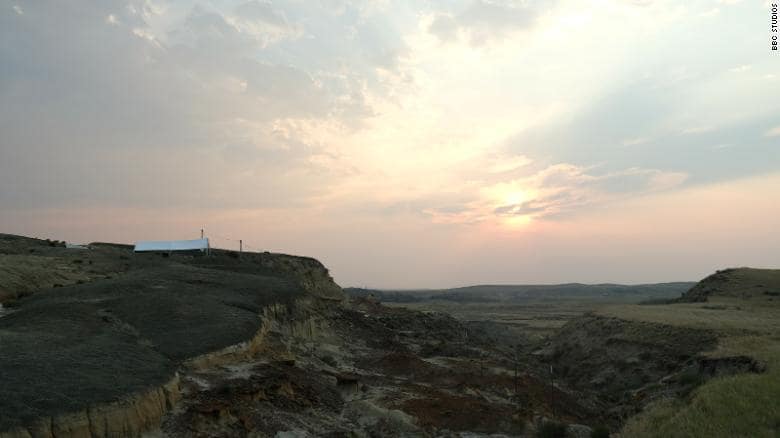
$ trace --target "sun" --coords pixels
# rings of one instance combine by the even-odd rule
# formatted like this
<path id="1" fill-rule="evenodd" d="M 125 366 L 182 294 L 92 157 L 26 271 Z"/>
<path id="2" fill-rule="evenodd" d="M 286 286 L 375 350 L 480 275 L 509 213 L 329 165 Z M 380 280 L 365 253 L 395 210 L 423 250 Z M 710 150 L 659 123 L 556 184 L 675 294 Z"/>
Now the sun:
<path id="1" fill-rule="evenodd" d="M 503 199 L 503 205 L 519 205 L 527 201 L 529 197 L 527 191 L 523 190 L 515 190 L 504 194 Z"/>
<path id="2" fill-rule="evenodd" d="M 520 228 L 524 227 L 528 225 L 533 221 L 530 215 L 514 215 L 510 216 L 503 217 L 503 224 L 511 228 Z"/>

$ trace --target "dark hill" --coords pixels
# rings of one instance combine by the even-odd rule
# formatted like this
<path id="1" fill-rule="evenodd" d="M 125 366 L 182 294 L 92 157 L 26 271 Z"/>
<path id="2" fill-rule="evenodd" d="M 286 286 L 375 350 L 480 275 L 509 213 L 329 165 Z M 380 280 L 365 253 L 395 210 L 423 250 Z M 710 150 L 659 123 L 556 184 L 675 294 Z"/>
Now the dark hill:
<path id="1" fill-rule="evenodd" d="M 381 301 L 390 302 L 418 302 L 428 300 L 443 300 L 466 303 L 493 302 L 516 302 L 573 299 L 601 299 L 606 298 L 638 302 L 645 300 L 659 300 L 676 298 L 696 283 L 690 282 L 664 283 L 636 285 L 604 284 L 587 284 L 573 283 L 554 285 L 480 285 L 448 289 L 428 290 L 383 290 L 356 288 L 346 288 L 345 291 L 351 296 L 358 297 L 373 296 Z"/>
<path id="2" fill-rule="evenodd" d="M 780 296 L 780 270 L 772 269 L 732 268 L 718 271 L 702 280 L 685 293 L 677 301 L 684 302 L 701 302 L 706 301 L 711 297 L 728 297 L 745 299 L 758 298 L 766 299 Z"/>

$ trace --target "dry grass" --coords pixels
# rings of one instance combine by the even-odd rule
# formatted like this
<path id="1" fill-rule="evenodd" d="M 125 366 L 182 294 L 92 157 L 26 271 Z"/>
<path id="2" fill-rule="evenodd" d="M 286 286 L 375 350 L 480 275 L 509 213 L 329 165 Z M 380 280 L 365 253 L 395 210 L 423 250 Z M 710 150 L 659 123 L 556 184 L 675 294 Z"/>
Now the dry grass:
<path id="1" fill-rule="evenodd" d="M 780 301 L 758 301 L 754 302 L 733 298 L 711 298 L 709 302 L 666 305 L 649 305 L 645 306 L 629 305 L 608 306 L 598 310 L 597 314 L 625 319 L 659 323 L 676 326 L 712 330 L 725 335 L 737 335 L 751 332 L 758 335 L 780 333 Z"/>
<path id="2" fill-rule="evenodd" d="M 780 434 L 780 343 L 776 341 L 750 339 L 743 348 L 739 348 L 739 339 L 727 342 L 736 344 L 728 347 L 732 353 L 750 353 L 767 361 L 768 371 L 762 374 L 745 374 L 714 379 L 697 389 L 691 396 L 690 400 L 665 400 L 650 406 L 642 413 L 629 420 L 623 431 L 623 436 L 642 438 L 680 437 L 777 438 Z"/>
<path id="3" fill-rule="evenodd" d="M 780 438 L 780 307 L 774 302 L 754 302 L 729 298 L 712 298 L 710 302 L 656 306 L 615 306 L 603 309 L 599 313 L 620 318 L 656 322 L 678 326 L 713 330 L 721 334 L 717 348 L 707 355 L 722 357 L 744 355 L 759 359 L 767 365 L 767 372 L 760 374 L 744 374 L 713 379 L 694 391 L 687 400 L 663 400 L 648 407 L 645 411 L 629 420 L 622 431 L 625 437 L 715 437 Z"/>
<path id="4" fill-rule="evenodd" d="M 382 303 L 389 307 L 401 307 L 421 311 L 436 311 L 449 314 L 462 321 L 489 321 L 509 326 L 516 330 L 520 330 L 530 339 L 540 340 L 553 334 L 569 321 L 597 308 L 604 305 L 604 300 L 582 299 L 562 299 L 553 301 L 530 301 L 521 304 L 509 303 L 455 303 L 451 301 L 439 300 L 432 300 L 416 303 Z"/>
<path id="5" fill-rule="evenodd" d="M 41 288 L 51 287 L 55 284 L 67 285 L 90 279 L 87 275 L 80 266 L 65 258 L 36 256 L 37 255 L 10 255 L 0 254 L 0 302 L 13 299 Z"/>

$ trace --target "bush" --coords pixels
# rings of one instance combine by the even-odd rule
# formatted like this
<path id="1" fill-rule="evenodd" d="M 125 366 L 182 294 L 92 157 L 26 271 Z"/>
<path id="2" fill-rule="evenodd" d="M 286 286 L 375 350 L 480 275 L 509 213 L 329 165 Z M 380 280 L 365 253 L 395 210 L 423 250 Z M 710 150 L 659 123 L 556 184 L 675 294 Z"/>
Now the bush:
<path id="1" fill-rule="evenodd" d="M 536 438 L 566 438 L 567 434 L 567 427 L 565 424 L 556 422 L 545 422 L 538 429 L 536 434 Z"/>
<path id="2" fill-rule="evenodd" d="M 610 434 L 609 429 L 603 426 L 598 426 L 592 430 L 591 434 L 591 438 L 609 438 Z"/>

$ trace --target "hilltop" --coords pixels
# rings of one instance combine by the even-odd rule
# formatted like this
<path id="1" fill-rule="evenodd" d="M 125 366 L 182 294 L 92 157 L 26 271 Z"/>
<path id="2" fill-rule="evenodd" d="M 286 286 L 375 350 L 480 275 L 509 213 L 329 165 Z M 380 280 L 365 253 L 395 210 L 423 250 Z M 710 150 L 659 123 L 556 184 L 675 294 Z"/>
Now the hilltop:
<path id="1" fill-rule="evenodd" d="M 772 300 L 780 300 L 780 270 L 770 269 L 736 268 L 732 268 L 718 271 L 699 282 L 682 296 L 678 301 L 683 302 L 705 302 L 711 297 L 729 297 L 745 299 Z"/>

